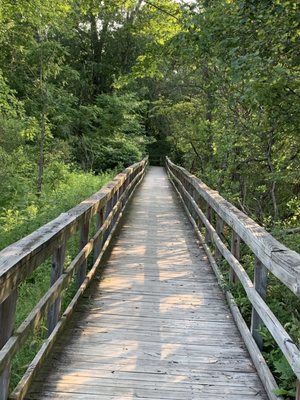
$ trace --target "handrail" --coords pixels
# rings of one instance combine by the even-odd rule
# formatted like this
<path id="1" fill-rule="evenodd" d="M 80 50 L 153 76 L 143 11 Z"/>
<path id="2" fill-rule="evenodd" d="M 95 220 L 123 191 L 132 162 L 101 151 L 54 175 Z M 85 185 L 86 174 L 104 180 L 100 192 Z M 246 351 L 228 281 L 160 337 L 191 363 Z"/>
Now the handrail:
<path id="1" fill-rule="evenodd" d="M 127 168 L 99 191 L 73 208 L 19 241 L 0 251 L 0 400 L 6 400 L 8 396 L 9 379 L 11 359 L 20 349 L 28 337 L 39 325 L 48 311 L 47 325 L 48 329 L 48 337 L 9 399 L 23 399 L 35 375 L 38 368 L 51 349 L 56 338 L 61 331 L 72 312 L 78 300 L 95 274 L 104 253 L 107 248 L 128 201 L 137 186 L 143 178 L 148 164 L 148 156 L 141 161 Z M 13 330 L 18 286 L 40 265 L 51 255 L 53 256 L 50 288 L 14 333 Z M 75 258 L 64 271 L 64 265 L 67 241 L 76 231 L 80 231 L 80 245 L 79 252 Z M 75 273 L 77 277 L 77 292 L 61 317 L 59 317 L 62 292 L 69 284 Z M 96 232 L 93 237 L 89 239 L 89 227 L 93 216 L 96 216 Z M 93 251 L 93 266 L 87 272 L 87 258 Z"/>
<path id="2" fill-rule="evenodd" d="M 228 288 L 225 289 L 226 295 L 237 324 L 242 334 L 270 398 L 275 399 L 274 390 L 277 386 L 265 362 L 260 351 L 262 347 L 262 339 L 259 333 L 259 327 L 263 323 L 267 328 L 285 356 L 298 379 L 300 379 L 300 352 L 297 345 L 293 341 L 265 302 L 267 283 L 267 270 L 271 272 L 297 296 L 300 297 L 300 255 L 281 244 L 264 229 L 242 212 L 219 195 L 219 193 L 211 189 L 198 178 L 191 174 L 183 168 L 176 165 L 167 157 L 166 166 L 170 179 L 182 200 L 191 221 L 213 265 L 214 270 L 224 287 L 224 279 L 217 265 L 220 257 L 224 257 L 231 268 L 230 280 L 233 284 L 238 277 L 252 305 L 251 334 L 252 342 L 249 337 L 250 332 L 241 315 Z M 239 254 L 240 238 L 255 255 L 255 272 L 253 283 L 239 261 Z M 225 222 L 232 230 L 231 250 L 223 243 L 222 238 Z M 208 244 L 212 243 L 215 248 L 215 257 L 214 259 Z M 202 235 L 200 227 L 205 228 L 205 240 Z"/>

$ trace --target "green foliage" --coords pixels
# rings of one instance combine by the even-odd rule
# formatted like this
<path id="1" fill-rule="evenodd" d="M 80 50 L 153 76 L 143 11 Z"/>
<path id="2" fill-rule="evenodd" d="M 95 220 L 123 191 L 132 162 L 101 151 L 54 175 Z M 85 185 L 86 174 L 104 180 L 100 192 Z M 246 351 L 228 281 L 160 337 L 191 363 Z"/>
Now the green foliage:
<path id="1" fill-rule="evenodd" d="M 90 106 L 81 106 L 79 116 L 80 136 L 78 136 L 75 148 L 77 158 L 84 168 L 96 171 L 103 171 L 109 169 L 122 168 L 140 160 L 144 153 L 147 140 L 144 134 L 143 115 L 144 104 L 140 101 L 131 93 L 109 95 L 103 94 L 98 96 L 94 105 Z"/>
<path id="2" fill-rule="evenodd" d="M 90 173 L 77 171 L 73 171 L 62 163 L 57 162 L 52 164 L 46 171 L 46 175 L 45 188 L 41 196 L 37 197 L 27 189 L 27 194 L 23 191 L 17 192 L 14 203 L 10 207 L 2 208 L 0 215 L 0 219 L 1 223 L 0 228 L 0 247 L 1 249 L 30 233 L 42 225 L 48 222 L 63 212 L 74 206 L 87 197 L 101 188 L 102 185 L 110 179 L 111 174 L 106 173 L 96 176 Z"/>
<path id="3" fill-rule="evenodd" d="M 0 10 L 0 229 L 0 247 L 5 246 L 30 232 L 97 189 L 108 177 L 104 171 L 122 168 L 137 161 L 149 150 L 151 160 L 156 162 L 166 155 L 185 166 L 249 215 L 272 231 L 274 235 L 296 251 L 300 251 L 300 234 L 285 234 L 287 229 L 300 226 L 300 196 L 299 173 L 300 160 L 299 65 L 299 7 L 296 1 L 240 1 L 223 0 L 188 2 L 181 0 L 122 0 L 108 1 L 80 0 L 76 2 L 52 0 L 11 1 L 2 0 Z M 268 303 L 296 341 L 299 324 L 299 303 L 274 280 L 269 284 Z M 294 381 L 285 361 L 263 329 L 266 358 L 280 382 L 280 394 L 292 396 Z M 48 285 L 47 275 L 49 266 L 47 262 L 21 290 L 20 299 L 27 299 L 29 290 L 34 292 L 32 299 L 39 297 Z M 241 287 L 237 285 L 233 291 L 247 322 L 250 318 L 251 308 Z M 43 335 L 41 331 L 30 339 L 17 367 L 19 372 Z M 253 278 L 253 257 L 243 248 L 242 261 L 249 275 Z M 28 300 L 26 312 L 34 305 Z M 39 174 L 42 191 L 38 186 Z"/>

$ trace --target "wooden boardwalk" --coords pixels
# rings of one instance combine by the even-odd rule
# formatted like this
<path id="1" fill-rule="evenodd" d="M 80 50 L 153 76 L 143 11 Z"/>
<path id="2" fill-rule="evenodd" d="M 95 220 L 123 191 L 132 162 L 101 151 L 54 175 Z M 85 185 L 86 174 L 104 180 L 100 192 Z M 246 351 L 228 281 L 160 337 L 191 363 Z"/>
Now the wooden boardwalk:
<path id="1" fill-rule="evenodd" d="M 147 399 L 156 400 L 209 400 L 255 400 L 268 399 L 255 370 L 204 252 L 197 243 L 191 226 L 168 180 L 163 168 L 151 167 L 127 210 L 122 226 L 113 244 L 111 253 L 106 261 L 103 275 L 89 289 L 62 337 L 58 342 L 47 365 L 39 374 L 26 398 L 30 399 L 115 400 Z"/>

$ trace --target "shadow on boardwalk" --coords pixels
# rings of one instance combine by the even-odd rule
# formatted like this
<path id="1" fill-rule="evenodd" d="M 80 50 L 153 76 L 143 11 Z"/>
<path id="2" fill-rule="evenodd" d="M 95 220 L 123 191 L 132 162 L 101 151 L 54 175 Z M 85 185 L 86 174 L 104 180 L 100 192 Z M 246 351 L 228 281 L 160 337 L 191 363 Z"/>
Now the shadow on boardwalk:
<path id="1" fill-rule="evenodd" d="M 174 194 L 163 169 L 159 167 L 152 167 L 132 200 L 108 258 L 105 262 L 103 275 L 90 288 L 63 336 L 55 347 L 52 358 L 37 378 L 27 399 L 33 399 L 114 400 L 144 399 L 159 400 L 168 399 L 177 400 L 226 399 L 261 400 L 267 397 L 236 327 L 204 252 L 197 244 L 190 225 Z"/>

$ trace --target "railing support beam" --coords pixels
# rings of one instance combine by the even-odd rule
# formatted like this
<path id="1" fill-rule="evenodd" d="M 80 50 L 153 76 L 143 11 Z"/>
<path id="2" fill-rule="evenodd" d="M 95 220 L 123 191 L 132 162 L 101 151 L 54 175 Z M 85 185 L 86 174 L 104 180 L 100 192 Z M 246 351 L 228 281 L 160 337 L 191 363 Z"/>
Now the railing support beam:
<path id="1" fill-rule="evenodd" d="M 90 222 L 88 221 L 84 221 L 81 226 L 80 233 L 80 242 L 79 249 L 81 250 L 88 243 L 89 229 Z M 80 266 L 77 273 L 77 288 L 79 288 L 84 280 L 86 275 L 87 269 L 87 260 L 86 258 Z"/>
<path id="2" fill-rule="evenodd" d="M 239 261 L 240 261 L 240 238 L 235 231 L 232 231 L 231 246 L 231 252 L 235 258 Z M 229 277 L 229 282 L 232 284 L 236 282 L 237 281 L 237 277 L 233 269 L 234 268 L 230 268 Z"/>
<path id="3" fill-rule="evenodd" d="M 213 214 L 212 208 L 207 204 L 206 207 L 206 217 L 210 223 L 212 222 Z M 211 243 L 211 239 L 210 234 L 208 230 L 209 229 L 206 229 L 205 238 L 206 243 L 209 244 Z"/>
<path id="4" fill-rule="evenodd" d="M 64 244 L 58 248 L 57 248 L 53 256 L 52 262 L 51 279 L 51 287 L 63 273 L 65 256 L 66 252 L 66 244 Z M 61 307 L 61 295 L 55 301 L 49 308 L 48 312 L 47 327 L 47 336 L 49 336 L 55 327 L 59 319 L 59 315 Z"/>
<path id="5" fill-rule="evenodd" d="M 7 298 L 0 306 L 0 350 L 3 347 L 11 336 L 12 335 L 15 321 L 16 306 L 17 294 L 17 289 L 14 289 L 12 293 Z M 10 371 L 11 367 L 9 363 L 4 370 L 0 374 L 0 400 L 7 400 L 8 396 L 10 377 Z"/>
<path id="6" fill-rule="evenodd" d="M 267 287 L 267 277 L 268 273 L 266 268 L 258 258 L 255 258 L 254 281 L 254 286 L 256 290 L 262 298 L 264 301 L 266 297 Z M 260 317 L 256 311 L 253 306 L 252 310 L 251 325 L 251 334 L 261 351 L 263 347 L 263 340 L 258 330 L 263 323 Z"/>
<path id="7" fill-rule="evenodd" d="M 222 241 L 222 239 L 224 231 L 224 222 L 217 214 L 216 221 L 216 232 Z M 217 261 L 220 261 L 222 259 L 222 255 L 218 249 L 216 245 L 215 247 L 215 257 Z"/>

